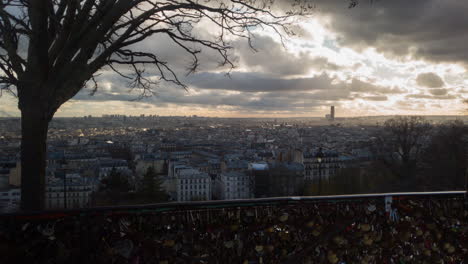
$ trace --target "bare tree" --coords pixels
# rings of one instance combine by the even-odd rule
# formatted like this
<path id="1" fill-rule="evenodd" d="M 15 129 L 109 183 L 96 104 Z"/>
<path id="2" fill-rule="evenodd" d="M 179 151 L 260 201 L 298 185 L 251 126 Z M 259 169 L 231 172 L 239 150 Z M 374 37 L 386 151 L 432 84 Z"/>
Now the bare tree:
<path id="1" fill-rule="evenodd" d="M 425 171 L 422 175 L 428 188 L 432 190 L 451 190 L 463 188 L 465 184 L 465 178 L 467 163 L 467 146 L 466 137 L 468 133 L 467 126 L 460 120 L 451 120 L 437 126 L 431 138 L 430 142 L 424 152 Z"/>
<path id="2" fill-rule="evenodd" d="M 72 98 L 87 84 L 91 84 L 94 92 L 99 88 L 95 78 L 101 70 L 111 70 L 130 82 L 131 88 L 140 88 L 143 96 L 150 95 L 154 86 L 160 81 L 168 82 L 185 87 L 167 61 L 161 60 L 158 54 L 135 50 L 134 45 L 152 36 L 167 36 L 173 44 L 180 47 L 193 59 L 188 69 L 188 73 L 194 73 L 199 65 L 199 55 L 202 48 L 215 50 L 221 59 L 220 65 L 235 66 L 229 52 L 232 47 L 229 40 L 233 36 L 245 39 L 251 46 L 252 30 L 259 27 L 272 29 L 282 37 L 292 33 L 289 26 L 293 22 L 292 18 L 309 14 L 312 7 L 307 5 L 307 1 L 297 0 L 289 2 L 287 11 L 275 8 L 273 0 L 167 0 L 163 1 L 149 0 L 1 0 L 0 8 L 0 91 L 8 92 L 18 97 L 18 106 L 21 112 L 22 139 L 21 146 L 22 178 L 22 194 L 21 209 L 26 210 L 40 210 L 44 205 L 46 154 L 46 140 L 49 123 L 60 106 Z M 201 37 L 193 33 L 193 26 L 203 20 L 208 21 L 217 27 L 220 32 L 215 39 Z M 156 70 L 157 80 L 145 72 L 150 66 Z"/>
<path id="3" fill-rule="evenodd" d="M 421 157 L 424 144 L 426 144 L 429 138 L 428 136 L 431 126 L 423 117 L 415 116 L 400 116 L 387 120 L 384 124 L 382 129 L 375 136 L 375 140 L 372 145 L 372 149 L 374 153 L 383 164 L 396 176 L 401 180 L 408 180 L 411 176 L 415 176 L 416 169 Z"/>

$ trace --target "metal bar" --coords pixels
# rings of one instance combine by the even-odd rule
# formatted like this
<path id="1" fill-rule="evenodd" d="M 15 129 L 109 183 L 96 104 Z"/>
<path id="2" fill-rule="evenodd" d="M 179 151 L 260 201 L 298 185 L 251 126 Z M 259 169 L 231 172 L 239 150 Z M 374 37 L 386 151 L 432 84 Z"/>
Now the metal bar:
<path id="1" fill-rule="evenodd" d="M 382 198 L 387 196 L 400 197 L 417 197 L 421 198 L 442 197 L 463 197 L 466 191 L 446 191 L 444 192 L 414 192 L 392 193 L 365 194 L 349 195 L 310 196 L 282 197 L 261 198 L 251 199 L 224 200 L 206 201 L 182 202 L 175 202 L 152 204 L 120 206 L 86 208 L 78 209 L 53 210 L 34 212 L 21 212 L 0 214 L 0 217 L 21 217 L 47 215 L 70 215 L 93 214 L 105 212 L 138 211 L 149 211 L 153 212 L 172 211 L 197 210 L 236 207 L 263 206 L 299 203 L 297 202 L 312 203 L 314 202 L 329 201 L 330 203 L 348 200 L 353 200 L 358 201 L 364 199 L 371 199 Z"/>

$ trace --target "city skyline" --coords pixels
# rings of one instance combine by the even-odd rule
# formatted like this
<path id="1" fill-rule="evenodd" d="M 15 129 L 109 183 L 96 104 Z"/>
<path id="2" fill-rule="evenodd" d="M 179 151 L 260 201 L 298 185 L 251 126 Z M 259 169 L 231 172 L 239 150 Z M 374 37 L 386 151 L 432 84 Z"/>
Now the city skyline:
<path id="1" fill-rule="evenodd" d="M 97 79 L 101 87 L 94 96 L 90 96 L 91 88 L 83 90 L 59 109 L 55 116 L 64 117 L 89 115 L 118 114 L 196 115 L 214 117 L 322 117 L 331 105 L 337 106 L 337 116 L 347 117 L 389 115 L 462 115 L 466 107 L 462 104 L 467 92 L 467 63 L 465 42 L 466 36 L 460 33 L 466 19 L 462 13 L 468 8 L 467 4 L 454 1 L 413 1 L 409 4 L 405 1 L 377 1 L 372 4 L 362 3 L 358 8 L 348 9 L 345 1 L 327 1 L 317 0 L 313 16 L 293 22 L 297 35 L 286 39 L 283 48 L 278 36 L 268 30 L 252 29 L 255 36 L 252 43 L 258 52 L 253 52 L 245 41 L 233 37 L 231 54 L 237 61 L 237 68 L 231 71 L 231 78 L 224 76 L 228 68 L 219 68 L 216 63 L 221 59 L 211 51 L 202 48 L 199 72 L 185 77 L 188 60 L 178 47 L 169 44 L 169 40 L 164 38 L 146 40 L 133 46 L 135 50 L 151 51 L 167 59 L 188 89 L 163 83 L 156 89 L 156 95 L 136 101 L 139 91 L 130 92 L 127 83 L 106 68 Z M 0 116 L 20 116 L 16 99 L 4 93 L 0 100 Z M 193 28 L 197 34 L 208 36 L 217 32 L 207 21 L 203 20 Z M 447 14 L 442 23 L 439 16 L 440 12 Z M 147 69 L 151 76 L 153 70 Z"/>

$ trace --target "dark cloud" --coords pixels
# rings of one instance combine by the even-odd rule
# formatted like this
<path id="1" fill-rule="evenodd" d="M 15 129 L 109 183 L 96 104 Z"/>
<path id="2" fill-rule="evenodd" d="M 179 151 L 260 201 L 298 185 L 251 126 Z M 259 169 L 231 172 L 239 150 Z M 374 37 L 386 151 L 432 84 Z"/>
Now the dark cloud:
<path id="1" fill-rule="evenodd" d="M 432 89 L 429 91 L 432 95 L 439 96 L 447 95 L 448 91 L 447 89 Z"/>
<path id="2" fill-rule="evenodd" d="M 419 86 L 431 88 L 420 94 L 408 94 L 402 87 L 377 85 L 375 80 L 351 78 L 345 81 L 333 77 L 331 72 L 343 70 L 341 66 L 333 63 L 322 55 L 305 52 L 297 54 L 292 50 L 288 50 L 271 37 L 257 35 L 252 43 L 259 52 L 254 52 L 244 40 L 234 40 L 231 56 L 243 67 L 240 71 L 231 73 L 231 79 L 219 72 L 218 64 L 220 57 L 215 52 L 203 49 L 200 72 L 182 79 L 191 87 L 188 93 L 181 88 L 162 84 L 156 96 L 144 100 L 146 106 L 184 106 L 188 105 L 212 108 L 227 106 L 238 111 L 256 111 L 285 112 L 309 110 L 332 102 L 360 99 L 370 102 L 386 101 L 393 94 L 405 95 L 403 103 L 414 106 L 413 102 L 426 103 L 422 99 L 441 100 L 456 99 L 453 90 L 449 93 L 442 78 L 435 73 L 427 72 L 417 76 L 416 81 Z M 409 55 L 435 62 L 460 62 L 468 64 L 468 37 L 465 33 L 465 27 L 468 23 L 466 14 L 468 4 L 463 1 L 451 0 L 391 0 L 375 1 L 372 5 L 363 0 L 358 7 L 353 9 L 347 9 L 347 1 L 310 0 L 317 5 L 316 16 L 331 17 L 329 26 L 338 36 L 337 42 L 331 38 L 326 40 L 326 46 L 335 47 L 351 47 L 359 49 L 373 47 L 389 56 L 401 57 Z M 189 56 L 165 37 L 156 37 L 134 46 L 136 50 L 152 51 L 175 68 L 180 77 L 191 61 Z M 112 83 L 111 87 L 100 91 L 93 97 L 89 97 L 84 91 L 73 99 L 101 101 L 110 100 L 127 101 L 137 98 L 138 94 L 129 94 L 128 85 L 114 75 L 101 77 L 104 82 Z M 318 70 L 323 73 L 313 77 L 296 77 L 309 73 L 311 69 Z M 382 76 L 396 76 L 394 72 L 380 70 Z M 296 31 L 304 33 L 314 31 L 295 26 Z M 209 35 L 209 30 L 197 28 L 198 34 Z M 354 65 L 356 69 L 364 62 L 356 61 Z"/>
<path id="3" fill-rule="evenodd" d="M 154 54 L 162 61 L 166 61 L 173 70 L 181 75 L 185 74 L 193 62 L 193 56 L 167 36 L 162 34 L 157 34 L 146 39 L 132 46 L 131 49 L 139 51 L 150 52 Z M 201 51 L 198 55 L 199 61 L 199 71 L 207 71 L 224 69 L 228 69 L 228 65 L 221 67 L 223 60 L 222 56 L 216 51 L 199 44 L 190 43 L 185 41 L 184 45 L 195 50 Z M 194 35 L 202 36 L 205 39 L 211 40 L 214 36 L 207 33 L 207 29 L 199 28 L 194 29 Z M 233 62 L 237 62 L 238 59 L 233 49 L 228 52 L 230 58 Z"/>
<path id="4" fill-rule="evenodd" d="M 367 92 L 376 93 L 376 92 L 384 94 L 396 94 L 405 93 L 403 92 L 405 91 L 398 87 L 390 87 L 378 86 L 371 83 L 362 81 L 358 79 L 352 79 L 352 80 L 348 87 L 349 87 L 351 91 L 356 92 Z"/>
<path id="5" fill-rule="evenodd" d="M 220 73 L 203 73 L 197 74 L 186 80 L 192 85 L 188 92 L 177 86 L 165 86 L 158 90 L 156 96 L 143 99 L 142 103 L 158 106 L 166 106 L 171 104 L 180 105 L 194 105 L 202 107 L 212 108 L 227 106 L 240 110 L 244 109 L 267 111 L 301 111 L 323 105 L 328 101 L 354 100 L 354 98 L 361 98 L 371 101 L 385 100 L 386 96 L 380 95 L 381 94 L 399 90 L 375 85 L 354 79 L 347 82 L 336 79 L 325 74 L 309 78 L 284 79 L 258 73 L 248 73 L 234 72 L 230 78 Z M 114 75 L 105 73 L 100 80 L 105 87 L 97 92 L 94 96 L 89 96 L 89 92 L 84 90 L 74 97 L 74 100 L 101 101 L 129 101 L 138 98 L 138 91 L 130 93 L 125 84 Z M 360 97 L 361 92 L 367 96 Z"/>
<path id="6" fill-rule="evenodd" d="M 344 6 L 343 1 L 313 0 L 317 7 L 317 15 L 330 16 L 330 26 L 333 31 L 338 32 L 340 37 L 339 42 L 343 45 L 359 48 L 374 47 L 379 51 L 394 56 L 404 56 L 408 55 L 436 62 L 458 62 L 468 64 L 468 35 L 465 28 L 468 24 L 468 1 L 452 0 L 391 0 L 375 1 L 371 4 L 367 1 L 362 1 L 356 8 L 348 9 Z"/>
<path id="7" fill-rule="evenodd" d="M 336 101 L 349 100 L 353 100 L 353 96 L 349 90 L 328 89 L 326 90 L 320 90 L 309 92 L 296 92 L 292 93 L 272 92 L 262 94 L 262 98 L 278 98 L 287 97 L 288 99 L 298 103 L 299 104 L 307 104 L 308 102 L 319 101 Z"/>
<path id="8" fill-rule="evenodd" d="M 428 92 L 431 93 L 432 95 L 439 96 L 446 95 L 448 92 L 448 90 L 446 89 L 432 89 Z"/>
<path id="9" fill-rule="evenodd" d="M 153 105 L 158 107 L 193 106 L 208 109 L 223 109 L 223 111 L 235 111 L 239 112 L 246 111 L 254 113 L 298 113 L 309 112 L 331 103 L 338 104 L 342 101 L 352 101 L 356 99 L 360 99 L 370 102 L 387 101 L 389 95 L 407 93 L 398 87 L 384 87 L 363 80 L 353 79 L 342 81 L 326 74 L 308 78 L 297 78 L 285 79 L 260 73 L 252 73 L 234 72 L 230 79 L 221 73 L 206 72 L 193 75 L 185 81 L 191 85 L 188 91 L 176 86 L 162 86 L 156 91 L 158 95 L 141 100 L 142 105 L 147 108 Z M 101 81 L 106 83 L 105 88 L 99 91 L 93 96 L 89 96 L 86 90 L 79 93 L 73 100 L 102 101 L 120 101 L 127 102 L 138 98 L 138 92 L 129 93 L 127 86 L 113 74 L 104 74 Z M 412 94 L 406 95 L 406 99 L 423 99 L 440 100 L 457 99 L 454 95 L 448 94 L 447 89 L 429 89 L 433 94 Z"/>
<path id="10" fill-rule="evenodd" d="M 359 98 L 369 101 L 387 101 L 388 99 L 388 97 L 386 96 L 364 96 Z"/>
<path id="11" fill-rule="evenodd" d="M 444 82 L 441 77 L 436 74 L 431 72 L 426 72 L 428 73 L 422 73 L 417 76 L 416 81 L 418 85 L 429 88 L 439 88 L 443 86 L 444 84 Z"/>
<path id="12" fill-rule="evenodd" d="M 217 73 L 202 73 L 191 76 L 188 80 L 190 84 L 198 88 L 207 89 L 213 89 L 228 90 L 246 92 L 293 92 L 321 90 L 328 92 L 335 90 L 342 93 L 353 92 L 364 92 L 390 94 L 404 93 L 399 87 L 385 87 L 365 82 L 357 79 L 353 79 L 349 82 L 344 82 L 331 77 L 326 74 L 322 74 L 314 77 L 304 78 L 292 78 L 288 79 L 275 77 L 259 73 L 236 72 L 231 74 L 231 78 L 227 78 L 225 75 Z"/>
<path id="13" fill-rule="evenodd" d="M 268 93 L 260 95 L 256 95 L 251 93 L 231 94 L 227 94 L 223 91 L 210 91 L 200 94 L 193 94 L 189 92 L 181 96 L 172 96 L 169 94 L 161 94 L 154 98 L 154 103 L 158 104 L 159 102 L 168 103 L 179 105 L 194 105 L 209 108 L 213 108 L 225 106 L 229 106 L 238 109 L 244 109 L 268 111 L 286 111 L 304 108 L 305 106 L 310 107 L 319 106 L 321 103 L 317 100 L 312 100 L 305 102 L 294 97 L 287 96 L 287 94 L 280 95 L 278 94 Z"/>
<path id="14" fill-rule="evenodd" d="M 447 94 L 439 96 L 435 96 L 423 94 L 410 94 L 405 96 L 407 97 L 406 98 L 424 99 L 441 100 L 450 100 L 458 98 L 456 96 Z"/>
<path id="15" fill-rule="evenodd" d="M 242 38 L 235 39 L 230 43 L 234 49 L 228 51 L 229 57 L 236 66 L 242 65 L 250 71 L 267 73 L 280 76 L 301 75 L 308 73 L 312 69 L 337 71 L 342 68 L 338 65 L 321 56 L 307 52 L 296 54 L 271 37 L 257 34 L 252 34 L 252 48 L 246 39 Z M 173 70 L 181 76 L 183 76 L 193 61 L 192 56 L 165 35 L 158 35 L 149 38 L 142 42 L 135 44 L 131 48 L 135 50 L 154 53 L 161 61 L 166 61 Z M 195 44 L 187 43 L 188 46 L 201 51 L 198 55 L 199 59 L 199 66 L 198 71 L 202 72 L 213 71 L 228 70 L 230 66 L 226 65 L 220 68 L 223 59 L 217 51 Z M 215 37 L 206 29 L 197 27 L 194 31 L 194 34 L 202 36 L 207 39 Z M 307 32 L 296 24 L 294 30 Z"/>
<path id="16" fill-rule="evenodd" d="M 136 94 L 132 95 L 128 93 L 113 93 L 105 92 L 101 91 L 93 95 L 91 95 L 84 90 L 80 92 L 74 97 L 73 96 L 73 100 L 94 101 L 131 101 L 135 100 L 139 98 Z"/>
<path id="17" fill-rule="evenodd" d="M 229 79 L 226 75 L 217 73 L 209 73 L 205 72 L 191 76 L 188 80 L 190 84 L 196 87 L 206 89 L 216 89 L 249 92 L 273 92 L 271 91 L 282 92 L 304 91 L 324 89 L 331 87 L 331 82 L 334 80 L 325 74 L 311 78 L 299 78 L 287 79 L 275 77 L 260 73 L 240 72 L 232 73 Z"/>

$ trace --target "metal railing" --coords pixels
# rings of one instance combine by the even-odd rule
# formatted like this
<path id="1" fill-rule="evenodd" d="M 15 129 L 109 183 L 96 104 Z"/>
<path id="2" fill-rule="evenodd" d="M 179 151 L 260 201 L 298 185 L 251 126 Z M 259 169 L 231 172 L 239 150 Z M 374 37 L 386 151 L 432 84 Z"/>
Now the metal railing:
<path id="1" fill-rule="evenodd" d="M 35 212 L 20 212 L 0 215 L 0 249 L 9 249 L 2 251 L 1 263 L 221 263 L 366 263 L 441 263 L 468 263 L 468 227 L 465 191 L 444 192 L 392 193 L 305 197 L 278 197 L 242 200 L 181 202 L 58 210 Z M 387 206 L 389 199 L 393 201 L 391 207 Z"/>
<path id="2" fill-rule="evenodd" d="M 276 197 L 246 199 L 224 200 L 197 201 L 185 202 L 170 202 L 150 204 L 127 205 L 111 206 L 103 206 L 87 208 L 69 209 L 55 209 L 43 211 L 38 211 L 26 212 L 22 211 L 0 214 L 0 218 L 4 217 L 39 218 L 48 216 L 57 217 L 61 217 L 69 215 L 98 214 L 108 212 L 113 212 L 138 213 L 142 211 L 151 212 L 165 212 L 191 210 L 196 210 L 245 207 L 260 206 L 267 206 L 295 204 L 307 204 L 321 202 L 338 203 L 336 202 L 352 201 L 356 202 L 371 199 L 375 200 L 380 199 L 383 204 L 385 197 L 403 198 L 408 197 L 419 199 L 423 198 L 437 198 L 466 197 L 467 192 L 463 191 L 442 191 L 440 192 L 407 192 L 362 194 L 342 195 L 304 196 Z"/>

